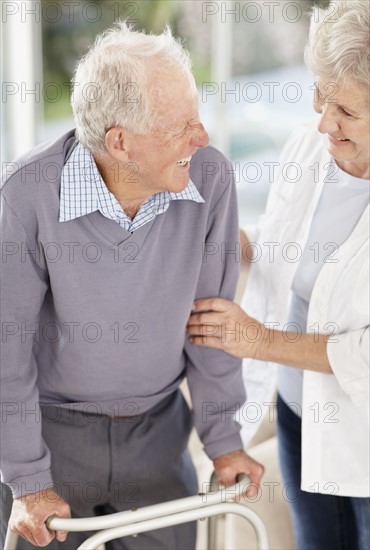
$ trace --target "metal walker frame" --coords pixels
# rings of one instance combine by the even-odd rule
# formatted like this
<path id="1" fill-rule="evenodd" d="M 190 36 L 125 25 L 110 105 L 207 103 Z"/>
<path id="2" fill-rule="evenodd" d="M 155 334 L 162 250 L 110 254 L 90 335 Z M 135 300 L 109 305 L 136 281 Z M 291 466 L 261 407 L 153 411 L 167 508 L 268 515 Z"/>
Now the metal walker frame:
<path id="1" fill-rule="evenodd" d="M 193 496 L 122 512 L 114 513 L 107 516 L 71 519 L 65 519 L 52 516 L 45 522 L 50 530 L 60 530 L 72 532 L 85 531 L 99 531 L 82 543 L 77 550 L 96 550 L 104 543 L 114 539 L 201 519 L 209 518 L 207 548 L 214 550 L 216 546 L 216 536 L 217 516 L 231 513 L 245 518 L 256 531 L 258 550 L 269 550 L 267 531 L 263 522 L 257 513 L 235 500 L 241 497 L 246 490 L 250 480 L 244 473 L 237 477 L 237 482 L 234 486 L 226 488 L 217 486 L 218 490 L 203 493 Z M 18 536 L 8 529 L 3 550 L 16 550 Z M 210 488 L 215 486 L 213 475 L 210 484 Z"/>

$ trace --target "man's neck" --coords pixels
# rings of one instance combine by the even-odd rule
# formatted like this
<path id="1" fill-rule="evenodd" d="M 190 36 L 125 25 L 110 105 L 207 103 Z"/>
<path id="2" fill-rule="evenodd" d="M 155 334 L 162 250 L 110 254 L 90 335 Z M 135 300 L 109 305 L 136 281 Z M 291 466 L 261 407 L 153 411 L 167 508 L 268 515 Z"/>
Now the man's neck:
<path id="1" fill-rule="evenodd" d="M 111 167 L 97 155 L 94 154 L 94 160 L 101 176 L 107 188 L 114 196 L 128 217 L 132 220 L 134 219 L 140 208 L 146 201 L 150 195 L 141 195 L 138 191 L 137 186 L 134 185 L 133 182 L 127 181 L 127 175 L 125 172 L 125 178 L 120 178 L 120 169 L 117 162 L 112 162 L 112 167 Z"/>
<path id="2" fill-rule="evenodd" d="M 124 202 L 120 201 L 117 199 L 122 208 L 127 216 L 133 221 L 143 203 L 142 201 L 140 204 L 130 204 L 126 201 Z"/>

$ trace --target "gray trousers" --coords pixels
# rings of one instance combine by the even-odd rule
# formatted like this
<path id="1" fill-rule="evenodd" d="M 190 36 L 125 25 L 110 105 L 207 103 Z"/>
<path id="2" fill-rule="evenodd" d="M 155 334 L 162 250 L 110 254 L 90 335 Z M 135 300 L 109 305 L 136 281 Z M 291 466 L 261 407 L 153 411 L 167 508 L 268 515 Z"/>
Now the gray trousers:
<path id="1" fill-rule="evenodd" d="M 52 460 L 52 472 L 56 490 L 71 506 L 73 517 L 85 517 L 122 511 L 197 494 L 197 484 L 196 473 L 186 446 L 192 426 L 191 413 L 179 389 L 147 412 L 137 417 L 126 419 L 112 419 L 106 416 L 89 414 L 48 406 L 43 408 L 43 437 L 51 452 Z M 195 548 L 196 527 L 195 522 L 123 538 L 107 543 L 105 548 L 112 550 L 190 550 Z M 46 548 L 53 550 L 75 550 L 91 533 L 70 533 L 65 543 L 52 542 Z M 10 513 L 12 499 L 8 486 L 2 485 L 1 511 L 2 536 Z M 34 546 L 20 538 L 18 550 L 32 550 Z"/>

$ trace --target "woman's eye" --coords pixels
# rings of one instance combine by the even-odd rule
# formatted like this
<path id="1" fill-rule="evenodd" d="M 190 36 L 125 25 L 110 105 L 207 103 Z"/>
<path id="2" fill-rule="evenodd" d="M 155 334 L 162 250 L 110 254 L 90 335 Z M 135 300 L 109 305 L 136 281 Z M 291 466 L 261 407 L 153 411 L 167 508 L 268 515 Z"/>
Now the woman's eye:
<path id="1" fill-rule="evenodd" d="M 318 87 L 318 86 L 315 85 L 314 90 L 314 98 L 315 102 L 322 102 L 323 100 L 323 98 Z"/>

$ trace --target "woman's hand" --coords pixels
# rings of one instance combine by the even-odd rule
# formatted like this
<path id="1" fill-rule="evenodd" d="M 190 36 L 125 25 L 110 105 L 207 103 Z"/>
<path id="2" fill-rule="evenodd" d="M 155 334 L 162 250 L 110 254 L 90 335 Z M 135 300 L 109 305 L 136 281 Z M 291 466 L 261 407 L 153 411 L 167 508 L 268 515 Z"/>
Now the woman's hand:
<path id="1" fill-rule="evenodd" d="M 240 358 L 249 357 L 256 358 L 260 347 L 265 336 L 266 328 L 265 326 L 249 316 L 236 304 L 230 301 L 220 298 L 210 298 L 208 299 L 199 300 L 194 303 L 193 310 L 188 322 L 187 328 L 187 332 L 190 336 L 191 343 L 201 346 L 220 349 L 232 355 Z"/>
<path id="2" fill-rule="evenodd" d="M 327 354 L 327 342 L 330 335 L 310 333 L 309 334 L 274 330 L 268 328 L 244 312 L 237 304 L 221 298 L 210 298 L 196 301 L 187 326 L 187 331 L 193 344 L 220 349 L 234 356 L 241 358 L 251 358 L 276 363 L 327 374 L 333 374 Z"/>

